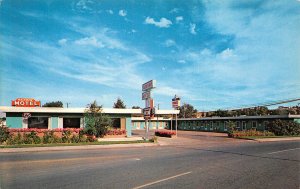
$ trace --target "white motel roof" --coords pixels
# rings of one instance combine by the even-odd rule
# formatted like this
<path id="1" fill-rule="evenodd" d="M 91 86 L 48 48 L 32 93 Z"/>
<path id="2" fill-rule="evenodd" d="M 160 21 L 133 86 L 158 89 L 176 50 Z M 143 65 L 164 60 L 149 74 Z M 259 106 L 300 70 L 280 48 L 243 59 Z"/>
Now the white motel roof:
<path id="1" fill-rule="evenodd" d="M 9 113 L 57 113 L 83 113 L 88 109 L 84 108 L 67 108 L 47 107 L 22 107 L 4 106 L 0 106 L 0 112 Z M 114 114 L 142 114 L 142 109 L 125 109 L 107 108 L 103 108 L 101 113 Z M 179 110 L 156 110 L 157 115 L 158 114 L 164 115 L 171 114 L 179 114 Z"/>

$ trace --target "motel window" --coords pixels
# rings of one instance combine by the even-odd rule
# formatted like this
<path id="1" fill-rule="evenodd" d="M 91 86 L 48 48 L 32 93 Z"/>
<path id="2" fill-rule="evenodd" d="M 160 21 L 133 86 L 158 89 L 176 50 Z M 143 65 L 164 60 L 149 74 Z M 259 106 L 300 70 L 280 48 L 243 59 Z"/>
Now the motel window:
<path id="1" fill-rule="evenodd" d="M 28 128 L 46 129 L 48 129 L 48 117 L 32 117 L 28 118 Z"/>
<path id="2" fill-rule="evenodd" d="M 236 128 L 239 129 L 240 129 L 240 122 L 238 120 L 236 123 Z"/>
<path id="3" fill-rule="evenodd" d="M 211 120 L 210 125 L 210 129 L 213 130 L 213 122 Z"/>
<path id="4" fill-rule="evenodd" d="M 228 123 L 229 122 L 225 121 L 224 126 L 224 131 L 227 131 L 227 127 Z"/>
<path id="5" fill-rule="evenodd" d="M 111 118 L 112 122 L 112 126 L 115 128 L 121 128 L 121 122 L 120 118 Z"/>
<path id="6" fill-rule="evenodd" d="M 268 126 L 269 122 L 268 121 L 264 121 L 264 127 L 266 128 Z"/>
<path id="7" fill-rule="evenodd" d="M 246 130 L 246 122 L 244 121 L 242 121 L 242 129 L 245 130 Z"/>
<path id="8" fill-rule="evenodd" d="M 80 118 L 63 118 L 63 128 L 80 128 Z"/>
<path id="9" fill-rule="evenodd" d="M 257 121 L 252 121 L 252 128 L 255 129 L 257 128 Z"/>

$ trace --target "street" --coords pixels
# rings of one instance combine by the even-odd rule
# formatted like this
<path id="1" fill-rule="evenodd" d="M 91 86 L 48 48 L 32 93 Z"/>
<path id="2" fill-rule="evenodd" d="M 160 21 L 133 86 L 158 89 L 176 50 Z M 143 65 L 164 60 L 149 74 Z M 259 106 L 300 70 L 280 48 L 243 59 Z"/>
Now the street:
<path id="1" fill-rule="evenodd" d="M 139 188 L 255 188 L 281 188 L 298 189 L 300 185 L 300 147 L 299 142 L 295 141 L 258 143 L 254 141 L 231 139 L 227 138 L 221 134 L 213 134 L 197 132 L 186 132 L 180 131 L 178 137 L 174 139 L 161 138 L 162 145 L 154 147 L 132 148 L 122 148 L 59 151 L 38 152 L 4 153 L 0 154 L 0 188 L 29 188 L 33 189 L 50 188 Z"/>

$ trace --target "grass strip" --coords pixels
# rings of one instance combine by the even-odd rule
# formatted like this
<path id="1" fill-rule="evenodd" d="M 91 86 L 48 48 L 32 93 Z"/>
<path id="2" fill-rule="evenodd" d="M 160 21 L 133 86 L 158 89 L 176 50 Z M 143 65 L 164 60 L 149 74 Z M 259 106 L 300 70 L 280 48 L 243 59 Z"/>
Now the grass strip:
<path id="1" fill-rule="evenodd" d="M 75 143 L 60 143 L 42 144 L 26 144 L 8 145 L 1 145 L 0 148 L 20 148 L 37 147 L 49 147 L 66 146 L 74 146 L 91 145 L 103 145 L 120 144 L 127 144 L 144 143 L 154 143 L 150 141 L 139 140 L 137 141 L 109 141 L 93 142 Z"/>

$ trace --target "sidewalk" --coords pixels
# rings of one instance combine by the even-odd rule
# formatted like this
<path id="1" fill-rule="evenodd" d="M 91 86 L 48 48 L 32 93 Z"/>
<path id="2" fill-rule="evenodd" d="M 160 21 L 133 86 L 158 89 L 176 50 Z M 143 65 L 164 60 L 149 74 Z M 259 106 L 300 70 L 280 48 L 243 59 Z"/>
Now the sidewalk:
<path id="1" fill-rule="evenodd" d="M 124 137 L 122 138 L 98 138 L 98 142 L 109 141 L 136 141 L 143 140 L 143 138 L 141 137 L 130 137 L 126 138 L 128 137 Z"/>

